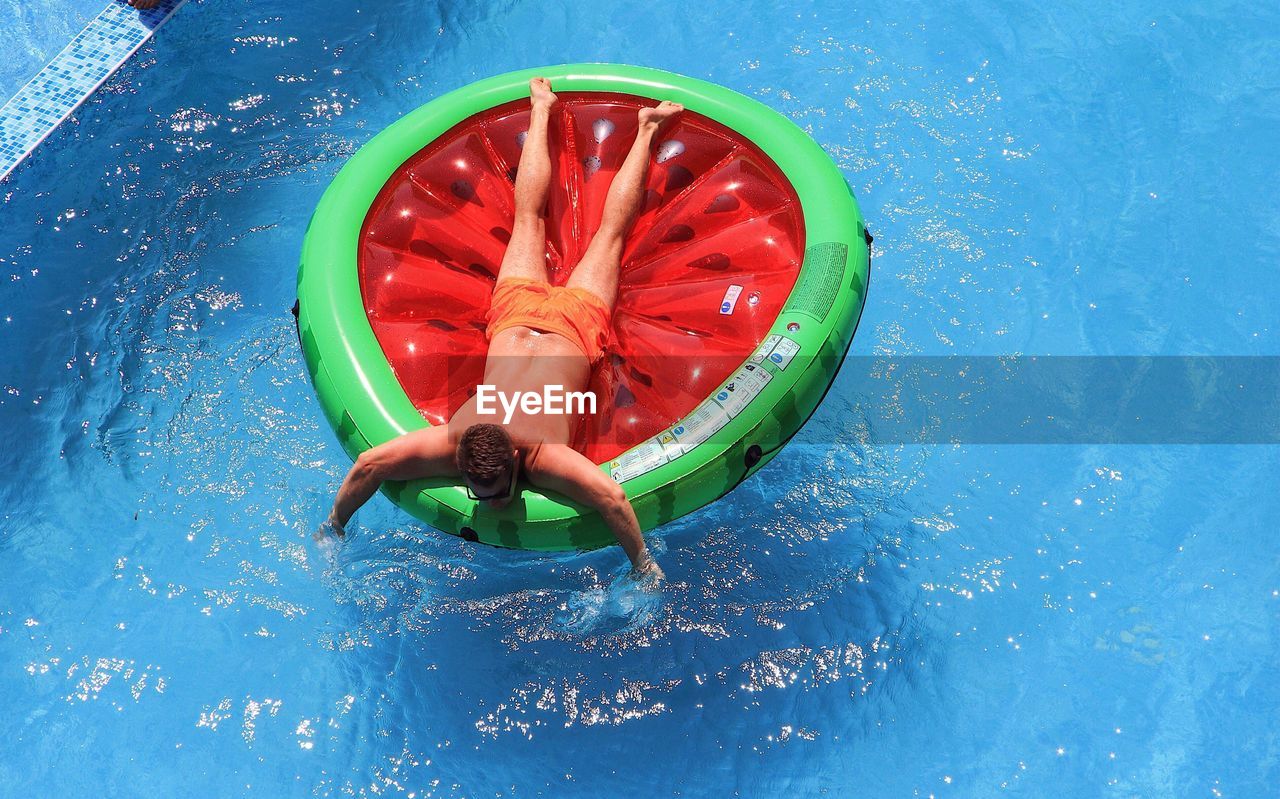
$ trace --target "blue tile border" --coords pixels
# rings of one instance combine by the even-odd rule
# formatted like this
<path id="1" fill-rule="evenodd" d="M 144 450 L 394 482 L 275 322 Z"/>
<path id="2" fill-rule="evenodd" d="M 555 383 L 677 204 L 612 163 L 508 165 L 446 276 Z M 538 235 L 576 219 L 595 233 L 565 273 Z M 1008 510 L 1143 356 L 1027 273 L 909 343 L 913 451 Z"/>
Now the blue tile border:
<path id="1" fill-rule="evenodd" d="M 164 0 L 155 8 L 144 11 L 135 10 L 121 0 L 110 0 L 107 6 L 51 61 L 0 109 L 0 180 L 4 179 L 131 56 L 186 0 Z"/>

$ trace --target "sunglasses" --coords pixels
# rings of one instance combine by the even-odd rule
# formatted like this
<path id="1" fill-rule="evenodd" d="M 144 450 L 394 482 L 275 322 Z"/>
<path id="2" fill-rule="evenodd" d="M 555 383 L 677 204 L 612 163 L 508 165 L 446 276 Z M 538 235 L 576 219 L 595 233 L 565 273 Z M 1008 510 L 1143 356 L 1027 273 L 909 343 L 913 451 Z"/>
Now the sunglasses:
<path id="1" fill-rule="evenodd" d="M 516 493 L 518 472 L 520 464 L 519 458 L 513 458 L 509 467 L 510 477 L 506 488 L 493 494 L 477 495 L 469 484 L 466 485 L 466 492 L 469 499 L 477 501 L 491 501 L 504 499 L 511 500 Z"/>

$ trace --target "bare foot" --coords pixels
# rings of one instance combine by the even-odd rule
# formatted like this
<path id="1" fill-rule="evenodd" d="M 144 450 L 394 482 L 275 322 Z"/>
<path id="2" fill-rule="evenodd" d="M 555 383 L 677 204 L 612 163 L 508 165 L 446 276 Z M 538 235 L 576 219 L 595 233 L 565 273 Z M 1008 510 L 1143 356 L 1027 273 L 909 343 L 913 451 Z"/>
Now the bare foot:
<path id="1" fill-rule="evenodd" d="M 531 100 L 533 107 L 542 107 L 549 109 L 557 102 L 558 98 L 551 90 L 551 85 L 549 79 L 541 77 L 534 77 L 529 83 Z"/>
<path id="2" fill-rule="evenodd" d="M 652 126 L 659 128 L 681 113 L 685 109 L 682 105 L 669 101 L 662 101 L 658 106 L 651 108 L 643 108 L 638 111 L 638 118 L 641 126 Z"/>
<path id="3" fill-rule="evenodd" d="M 128 0 L 129 5 L 135 9 L 146 10 L 156 7 L 160 4 L 161 0 Z"/>

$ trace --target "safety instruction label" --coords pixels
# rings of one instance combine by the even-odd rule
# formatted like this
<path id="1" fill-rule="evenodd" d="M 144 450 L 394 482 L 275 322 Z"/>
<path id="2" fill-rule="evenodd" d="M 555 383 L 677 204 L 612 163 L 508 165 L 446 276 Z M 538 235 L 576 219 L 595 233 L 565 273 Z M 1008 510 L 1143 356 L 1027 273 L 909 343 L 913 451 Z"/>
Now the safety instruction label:
<path id="1" fill-rule="evenodd" d="M 785 370 L 800 349 L 800 345 L 793 340 L 785 337 L 779 337 L 779 340 L 767 357 L 769 361 L 778 366 L 781 370 Z"/>
<path id="2" fill-rule="evenodd" d="M 767 337 L 762 343 L 749 360 L 754 363 L 759 363 L 765 360 L 775 347 L 782 337 L 775 334 Z"/>
<path id="3" fill-rule="evenodd" d="M 676 435 L 675 431 L 679 430 L 682 434 L 684 429 L 682 425 L 678 425 L 665 431 L 657 436 L 656 440 L 663 449 L 668 461 L 673 460 L 683 454 L 683 450 Z"/>
<path id="4" fill-rule="evenodd" d="M 648 472 L 668 462 L 668 454 L 657 438 L 650 439 L 619 456 L 610 463 L 610 474 L 615 481 L 620 483 Z"/>
<path id="5" fill-rule="evenodd" d="M 736 307 L 736 304 L 742 292 L 743 288 L 741 285 L 731 284 L 726 291 L 720 307 L 720 314 L 725 315 L 729 315 L 733 313 Z"/>
<path id="6" fill-rule="evenodd" d="M 628 451 L 610 462 L 610 473 L 614 480 L 621 483 L 659 468 L 703 444 L 745 410 L 768 386 L 775 375 L 763 364 L 767 360 L 783 371 L 800 351 L 800 345 L 792 339 L 779 335 L 769 335 L 753 354 L 712 397 L 706 400 L 677 424 Z M 729 303 L 737 302 L 736 293 Z"/>
<path id="7" fill-rule="evenodd" d="M 757 364 L 751 363 L 745 365 L 732 376 L 728 383 L 715 394 L 715 400 L 723 407 L 730 418 L 734 418 L 758 396 L 772 378 L 769 371 Z"/>
<path id="8" fill-rule="evenodd" d="M 707 440 L 726 425 L 730 418 L 725 411 L 715 400 L 709 399 L 702 403 L 679 424 L 671 428 L 670 432 L 674 435 L 683 453 L 688 453 Z"/>

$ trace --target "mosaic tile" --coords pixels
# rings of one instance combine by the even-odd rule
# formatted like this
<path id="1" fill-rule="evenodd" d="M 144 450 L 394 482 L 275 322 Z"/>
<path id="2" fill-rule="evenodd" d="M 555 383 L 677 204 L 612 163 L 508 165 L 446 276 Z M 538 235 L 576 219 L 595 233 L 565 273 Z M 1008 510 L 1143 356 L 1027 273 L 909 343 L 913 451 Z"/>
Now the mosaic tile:
<path id="1" fill-rule="evenodd" d="M 136 11 L 121 0 L 112 1 L 47 65 L 0 109 L 0 181 L 29 155 L 158 29 L 186 0 L 164 0 L 155 9 Z"/>

